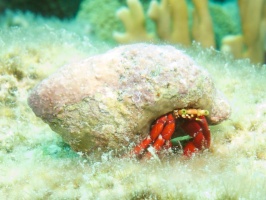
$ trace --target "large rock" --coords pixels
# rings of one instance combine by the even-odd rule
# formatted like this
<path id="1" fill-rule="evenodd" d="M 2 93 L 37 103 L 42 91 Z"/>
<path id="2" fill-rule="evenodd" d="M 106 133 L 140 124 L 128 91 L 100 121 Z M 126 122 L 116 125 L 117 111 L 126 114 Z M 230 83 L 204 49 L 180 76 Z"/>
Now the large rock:
<path id="1" fill-rule="evenodd" d="M 150 125 L 157 117 L 178 108 L 197 108 L 209 110 L 210 114 L 208 118 L 209 123 L 216 124 L 229 117 L 230 111 L 229 104 L 216 89 L 208 73 L 194 62 L 189 56 L 171 46 L 161 46 L 146 44 L 134 44 L 115 48 L 103 54 L 94 56 L 80 62 L 63 67 L 39 84 L 32 92 L 28 100 L 30 106 L 37 116 L 42 118 L 56 132 L 60 134 L 63 138 L 74 150 L 89 153 L 97 149 L 105 150 L 110 149 L 118 149 L 132 142 L 137 140 L 138 136 L 145 137 L 148 133 Z"/>

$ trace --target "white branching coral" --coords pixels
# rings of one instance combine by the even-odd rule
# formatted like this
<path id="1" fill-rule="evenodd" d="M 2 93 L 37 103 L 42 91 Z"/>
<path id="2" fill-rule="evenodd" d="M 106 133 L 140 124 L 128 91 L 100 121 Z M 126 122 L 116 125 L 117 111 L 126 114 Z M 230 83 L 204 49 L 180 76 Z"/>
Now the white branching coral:
<path id="1" fill-rule="evenodd" d="M 152 1 L 149 8 L 148 15 L 156 24 L 157 33 L 160 39 L 171 42 L 172 43 L 180 43 L 185 45 L 189 45 L 190 43 L 189 31 L 188 22 L 188 15 L 187 6 L 185 0 L 178 1 L 178 5 L 174 0 L 163 0 L 160 4 L 156 1 Z"/>
<path id="2" fill-rule="evenodd" d="M 187 4 L 185 0 L 179 0 L 178 2 L 174 0 L 162 0 L 159 4 L 156 0 L 152 0 L 148 12 L 148 17 L 154 21 L 156 25 L 156 29 L 157 35 L 159 39 L 166 42 L 183 44 L 187 46 L 190 45 L 192 40 L 199 42 L 205 47 L 215 47 L 214 34 L 213 29 L 212 22 L 208 8 L 208 1 L 206 0 L 201 1 L 195 0 L 193 2 L 195 6 L 194 14 L 194 18 L 192 30 L 192 38 L 190 37 L 190 33 L 188 19 L 188 11 Z M 115 33 L 114 38 L 120 43 L 130 43 L 138 41 L 154 41 L 154 37 L 146 31 L 145 26 L 145 21 L 144 12 L 141 4 L 139 0 L 127 0 L 128 8 L 122 8 L 118 10 L 117 14 L 123 23 L 126 29 L 126 33 Z"/>
<path id="3" fill-rule="evenodd" d="M 117 11 L 117 15 L 122 21 L 125 27 L 127 33 L 123 33 L 115 32 L 113 36 L 119 43 L 125 43 L 141 41 L 151 41 L 154 39 L 152 35 L 147 33 L 145 25 L 145 18 L 143 9 L 140 2 L 135 0 L 127 0 L 128 8 L 122 8 Z"/>
<path id="4" fill-rule="evenodd" d="M 266 38 L 266 0 L 257 0 L 252 2 L 247 0 L 238 0 L 238 3 L 240 12 L 242 28 L 242 35 L 230 36 L 225 37 L 222 42 L 223 43 L 222 47 L 222 51 L 231 53 L 235 58 L 250 58 L 251 61 L 255 63 L 264 63 L 264 54 L 266 50 L 265 48 Z"/>

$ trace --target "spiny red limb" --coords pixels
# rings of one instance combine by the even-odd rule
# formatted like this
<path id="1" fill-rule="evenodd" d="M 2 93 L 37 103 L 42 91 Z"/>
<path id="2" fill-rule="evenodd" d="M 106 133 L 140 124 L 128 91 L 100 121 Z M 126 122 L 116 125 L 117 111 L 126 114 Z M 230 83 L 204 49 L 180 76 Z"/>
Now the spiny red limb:
<path id="1" fill-rule="evenodd" d="M 194 136 L 202 129 L 199 123 L 193 119 L 194 120 L 191 120 L 184 122 L 181 126 L 184 131 L 192 137 L 196 137 Z"/>
<path id="2" fill-rule="evenodd" d="M 175 120 L 172 114 L 170 114 L 167 116 L 167 120 L 166 125 L 163 129 L 161 133 L 162 137 L 166 140 L 170 140 L 175 130 Z"/>
<path id="3" fill-rule="evenodd" d="M 162 123 L 156 123 L 152 128 L 150 134 L 150 138 L 151 136 L 152 141 L 154 141 L 162 131 L 164 126 L 164 124 Z"/>
<path id="4" fill-rule="evenodd" d="M 193 153 L 197 152 L 198 150 L 195 146 L 192 141 L 190 142 L 188 142 L 184 148 L 183 150 L 183 154 L 186 156 L 191 157 Z"/>
<path id="5" fill-rule="evenodd" d="M 200 150 L 206 148 L 207 144 L 206 139 L 205 140 L 204 136 L 202 132 L 199 132 L 192 141 L 195 147 L 199 149 Z"/>
<path id="6" fill-rule="evenodd" d="M 155 151 L 156 152 L 160 151 L 160 150 L 164 144 L 165 142 L 165 141 L 160 134 L 155 142 L 154 141 L 153 147 Z M 150 159 L 152 157 L 152 153 L 148 151 L 143 157 L 143 159 L 149 160 L 147 159 Z"/>
<path id="7" fill-rule="evenodd" d="M 203 116 L 199 116 L 197 120 L 200 125 L 202 129 L 202 134 L 203 132 L 204 137 L 206 140 L 206 148 L 209 148 L 210 146 L 211 140 L 211 136 L 210 129 L 209 129 L 207 121 L 205 117 Z"/>
<path id="8" fill-rule="evenodd" d="M 167 115 L 163 116 L 156 120 L 156 122 L 153 126 L 150 132 L 150 135 L 153 142 L 159 135 L 162 131 L 165 124 L 167 120 L 167 116 L 165 116 Z"/>
<path id="9" fill-rule="evenodd" d="M 160 134 L 158 138 L 154 143 L 153 146 L 157 153 L 157 151 L 159 151 L 164 144 L 165 143 L 165 139 L 163 139 L 163 138 Z"/>
<path id="10" fill-rule="evenodd" d="M 149 136 L 146 138 L 138 145 L 133 149 L 133 153 L 136 155 L 138 155 L 142 153 L 148 146 L 152 141 L 151 137 Z"/>
<path id="11" fill-rule="evenodd" d="M 167 123 L 171 123 L 175 121 L 175 119 L 172 113 L 171 113 L 167 115 Z"/>
<path id="12" fill-rule="evenodd" d="M 166 125 L 161 133 L 162 137 L 166 140 L 170 140 L 175 130 L 175 123 L 170 123 L 172 124 L 168 124 Z"/>
<path id="13" fill-rule="evenodd" d="M 173 146 L 170 140 L 166 140 L 164 147 L 165 149 L 169 149 Z"/>

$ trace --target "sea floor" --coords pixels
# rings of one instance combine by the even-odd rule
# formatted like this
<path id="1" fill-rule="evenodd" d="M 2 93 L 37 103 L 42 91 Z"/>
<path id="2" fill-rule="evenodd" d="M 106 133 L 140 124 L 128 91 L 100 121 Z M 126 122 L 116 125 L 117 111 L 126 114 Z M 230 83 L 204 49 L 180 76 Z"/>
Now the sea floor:
<path id="1" fill-rule="evenodd" d="M 266 193 L 266 66 L 253 65 L 247 60 L 234 61 L 228 55 L 224 55 L 213 50 L 203 50 L 197 44 L 185 50 L 190 55 L 201 65 L 209 71 L 218 89 L 222 91 L 231 104 L 232 113 L 229 119 L 218 125 L 211 126 L 212 138 L 212 145 L 209 151 L 195 156 L 190 159 L 186 159 L 179 155 L 170 155 L 160 160 L 140 161 L 134 159 L 113 157 L 113 152 L 106 153 L 99 159 L 74 152 L 62 141 L 61 137 L 52 131 L 46 124 L 36 117 L 27 104 L 27 98 L 31 89 L 39 82 L 64 64 L 70 63 L 104 51 L 111 47 L 106 43 L 93 39 L 82 30 L 80 25 L 72 21 L 61 22 L 55 19 L 47 20 L 29 15 L 18 15 L 18 22 L 11 17 L 11 22 L 19 24 L 8 23 L 7 16 L 3 17 L 0 26 L 0 85 L 0 199 L 137 199 L 265 199 Z"/>

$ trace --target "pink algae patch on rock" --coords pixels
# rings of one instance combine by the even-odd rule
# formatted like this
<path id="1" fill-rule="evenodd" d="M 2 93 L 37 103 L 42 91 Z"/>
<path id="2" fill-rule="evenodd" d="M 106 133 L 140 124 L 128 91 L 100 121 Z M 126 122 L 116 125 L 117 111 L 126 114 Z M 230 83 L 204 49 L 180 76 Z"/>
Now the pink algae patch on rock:
<path id="1" fill-rule="evenodd" d="M 162 46 L 147 44 L 133 44 L 117 47 L 101 55 L 93 56 L 78 63 L 62 67 L 54 74 L 43 81 L 33 89 L 28 100 L 30 106 L 37 116 L 43 119 L 56 132 L 60 134 L 63 138 L 74 150 L 90 153 L 100 148 L 102 150 L 117 149 L 137 140 L 138 136 L 145 137 L 148 133 L 150 124 L 158 117 L 177 108 L 197 108 L 209 110 L 208 122 L 215 124 L 228 118 L 230 113 L 230 105 L 216 89 L 208 73 L 183 52 L 171 46 Z"/>

